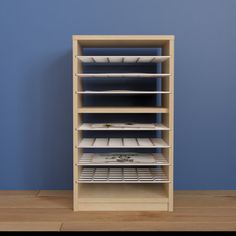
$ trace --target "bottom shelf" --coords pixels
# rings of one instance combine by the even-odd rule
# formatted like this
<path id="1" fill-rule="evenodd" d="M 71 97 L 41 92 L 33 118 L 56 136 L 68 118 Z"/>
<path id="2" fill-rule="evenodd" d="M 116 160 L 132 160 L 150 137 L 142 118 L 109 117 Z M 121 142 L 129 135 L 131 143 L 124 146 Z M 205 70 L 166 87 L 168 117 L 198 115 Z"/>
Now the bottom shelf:
<path id="1" fill-rule="evenodd" d="M 78 210 L 81 211 L 167 211 L 169 204 L 167 195 L 164 188 L 164 184 L 91 184 L 80 184 L 79 190 L 78 203 Z"/>
<path id="2" fill-rule="evenodd" d="M 82 168 L 82 172 L 79 178 L 78 183 L 134 183 L 169 183 L 168 177 L 166 175 L 163 170 L 160 166 L 159 166 L 151 168 L 147 167 L 111 167 L 84 167 Z"/>

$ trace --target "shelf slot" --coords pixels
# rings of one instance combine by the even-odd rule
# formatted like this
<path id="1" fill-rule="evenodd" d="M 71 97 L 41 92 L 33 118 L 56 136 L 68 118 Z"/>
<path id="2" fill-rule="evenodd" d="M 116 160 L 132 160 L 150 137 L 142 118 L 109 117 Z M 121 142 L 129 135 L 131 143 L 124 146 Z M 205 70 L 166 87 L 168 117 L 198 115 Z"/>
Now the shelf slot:
<path id="1" fill-rule="evenodd" d="M 128 123 L 95 123 L 97 124 L 91 123 L 85 123 L 76 129 L 79 130 L 85 130 L 89 131 L 89 130 L 93 131 L 100 130 L 123 130 L 121 131 L 130 130 L 134 130 L 132 131 L 138 130 L 136 131 L 147 130 L 168 130 L 170 129 L 166 126 L 162 124 L 148 123 L 150 124 Z"/>
<path id="2" fill-rule="evenodd" d="M 168 148 L 169 146 L 163 139 L 159 138 L 137 138 L 139 139 L 131 138 L 121 138 L 119 139 L 115 138 L 83 138 L 81 142 L 79 143 L 77 147 L 80 148 Z"/>
<path id="3" fill-rule="evenodd" d="M 168 161 L 162 153 L 84 153 L 81 157 L 79 161 L 76 165 L 81 166 L 144 166 L 169 165 Z"/>
<path id="4" fill-rule="evenodd" d="M 137 147 L 138 145 L 137 139 L 135 138 L 124 138 L 123 141 L 123 146 L 126 147 L 131 147 L 129 146 Z"/>
<path id="5" fill-rule="evenodd" d="M 113 139 L 109 139 L 109 141 L 108 146 L 111 147 L 119 147 L 123 145 L 123 142 L 121 138 L 111 138 Z"/>
<path id="6" fill-rule="evenodd" d="M 138 64 L 145 63 L 161 63 L 166 61 L 171 57 L 169 56 L 77 56 L 78 60 L 82 62 L 83 63 L 104 63 L 108 64 L 119 63 L 140 63 Z"/>
<path id="7" fill-rule="evenodd" d="M 170 182 L 161 167 L 156 167 L 102 167 L 83 167 L 82 170 L 81 174 L 79 178 L 78 183 L 168 183 Z"/>

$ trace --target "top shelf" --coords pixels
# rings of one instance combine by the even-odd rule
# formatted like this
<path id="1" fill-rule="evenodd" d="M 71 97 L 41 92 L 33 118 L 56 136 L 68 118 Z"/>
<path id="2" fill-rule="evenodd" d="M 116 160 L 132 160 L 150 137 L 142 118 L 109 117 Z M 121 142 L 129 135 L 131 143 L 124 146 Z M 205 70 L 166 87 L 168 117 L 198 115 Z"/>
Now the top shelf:
<path id="1" fill-rule="evenodd" d="M 77 56 L 78 60 L 84 63 L 105 63 L 109 64 L 116 63 L 160 63 L 165 61 L 169 59 L 171 57 L 169 56 Z"/>
<path id="2" fill-rule="evenodd" d="M 77 73 L 74 75 L 83 78 L 81 77 L 86 77 L 108 78 L 153 78 L 164 77 L 168 77 L 172 75 L 170 74 L 166 74 L 146 73 Z"/>

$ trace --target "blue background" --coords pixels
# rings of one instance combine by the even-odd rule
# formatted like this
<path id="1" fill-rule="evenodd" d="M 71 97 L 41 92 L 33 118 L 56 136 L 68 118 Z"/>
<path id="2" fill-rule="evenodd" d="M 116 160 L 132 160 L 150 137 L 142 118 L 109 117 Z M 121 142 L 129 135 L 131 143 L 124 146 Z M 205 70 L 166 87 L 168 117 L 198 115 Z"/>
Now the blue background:
<path id="1" fill-rule="evenodd" d="M 105 0 L 96 1 L 88 0 L 0 0 L 0 145 L 0 189 L 66 189 L 72 187 L 72 112 L 71 35 L 76 34 L 172 34 L 176 35 L 175 68 L 176 79 L 175 84 L 175 189 L 236 189 L 236 156 L 235 152 L 236 110 L 236 80 L 235 76 L 236 34 L 236 0 L 121 0 L 117 1 Z"/>

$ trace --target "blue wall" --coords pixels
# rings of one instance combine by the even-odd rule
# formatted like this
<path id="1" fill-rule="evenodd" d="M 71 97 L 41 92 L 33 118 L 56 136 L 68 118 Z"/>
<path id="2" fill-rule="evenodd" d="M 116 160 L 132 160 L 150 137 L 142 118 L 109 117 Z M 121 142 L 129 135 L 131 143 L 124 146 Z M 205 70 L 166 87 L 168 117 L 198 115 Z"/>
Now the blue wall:
<path id="1" fill-rule="evenodd" d="M 72 184 L 72 99 L 71 92 L 72 88 L 71 73 L 71 35 L 76 34 L 172 34 L 176 35 L 175 126 L 175 189 L 236 189 L 236 156 L 235 152 L 236 140 L 235 136 L 236 128 L 236 71 L 235 61 L 236 49 L 235 45 L 236 39 L 236 0 L 230 0 L 121 0 L 117 1 L 105 0 L 96 1 L 88 0 L 0 0 L 0 136 L 0 189 L 62 189 L 71 188 Z"/>

